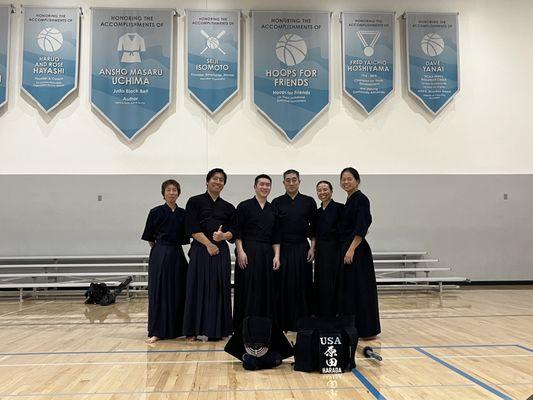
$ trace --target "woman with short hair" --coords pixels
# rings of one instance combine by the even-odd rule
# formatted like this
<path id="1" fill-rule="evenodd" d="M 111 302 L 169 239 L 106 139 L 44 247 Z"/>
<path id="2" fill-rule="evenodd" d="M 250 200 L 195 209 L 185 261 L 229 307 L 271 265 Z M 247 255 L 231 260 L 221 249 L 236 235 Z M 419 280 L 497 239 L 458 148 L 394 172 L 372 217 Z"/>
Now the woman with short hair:
<path id="1" fill-rule="evenodd" d="M 165 203 L 150 210 L 142 237 L 151 246 L 148 271 L 148 294 L 149 298 L 148 309 L 148 336 L 147 343 L 153 343 L 161 339 L 170 339 L 182 336 L 182 331 L 186 284 L 187 264 L 182 245 L 189 243 L 189 238 L 185 232 L 185 210 L 177 206 L 176 202 L 181 192 L 180 184 L 176 181 L 171 179 L 163 182 L 161 190 Z"/>

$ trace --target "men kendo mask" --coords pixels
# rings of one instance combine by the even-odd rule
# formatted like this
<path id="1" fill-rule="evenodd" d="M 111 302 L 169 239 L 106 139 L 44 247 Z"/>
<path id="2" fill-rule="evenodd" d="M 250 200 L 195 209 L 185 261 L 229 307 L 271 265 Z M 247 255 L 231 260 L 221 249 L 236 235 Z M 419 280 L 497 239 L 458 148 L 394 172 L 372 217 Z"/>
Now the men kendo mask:
<path id="1" fill-rule="evenodd" d="M 262 357 L 267 354 L 271 343 L 272 323 L 270 319 L 258 317 L 251 317 L 249 318 L 245 318 L 243 322 L 243 340 L 245 349 L 247 354 L 254 357 Z"/>
<path id="2" fill-rule="evenodd" d="M 238 359 L 243 362 L 243 368 L 247 370 L 257 370 L 274 368 L 282 364 L 282 360 L 293 355 L 293 348 L 281 330 L 275 326 L 269 318 L 251 316 L 245 318 L 240 328 L 235 331 L 235 333 L 227 343 L 224 350 Z"/>

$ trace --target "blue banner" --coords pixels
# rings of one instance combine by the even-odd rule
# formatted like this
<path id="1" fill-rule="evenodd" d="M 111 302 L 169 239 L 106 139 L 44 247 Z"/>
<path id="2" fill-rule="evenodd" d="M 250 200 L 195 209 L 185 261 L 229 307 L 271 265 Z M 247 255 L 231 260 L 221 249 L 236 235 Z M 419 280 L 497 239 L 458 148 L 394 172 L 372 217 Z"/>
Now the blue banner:
<path id="1" fill-rule="evenodd" d="M 168 107 L 171 101 L 171 83 L 173 36 L 173 20 L 174 10 L 166 9 L 140 9 L 94 8 L 92 12 L 91 91 L 91 104 L 121 133 L 130 141 Z"/>
<path id="2" fill-rule="evenodd" d="M 375 110 L 392 92 L 394 88 L 394 13 L 352 12 L 342 12 L 342 40 L 344 64 L 343 69 L 343 88 L 346 94 L 354 100 L 368 114 Z"/>
<path id="3" fill-rule="evenodd" d="M 329 105 L 329 52 L 330 12 L 266 11 L 254 11 L 252 15 L 253 49 L 253 97 L 255 106 L 269 119 L 271 123 L 285 134 L 291 141 L 318 116 Z"/>
<path id="4" fill-rule="evenodd" d="M 187 24 L 187 64 L 188 90 L 192 95 L 210 114 L 214 114 L 239 91 L 240 53 L 240 11 L 228 11 L 186 10 Z"/>
<path id="5" fill-rule="evenodd" d="M 43 111 L 48 113 L 56 107 L 71 93 L 77 89 L 78 80 L 79 30 L 79 18 L 80 12 L 79 8 L 50 8 L 24 7 L 23 57 L 22 90 L 32 98 Z"/>
<path id="6" fill-rule="evenodd" d="M 8 102 L 9 64 L 9 55 L 10 33 L 10 17 L 12 8 L 8 5 L 4 6 L 0 6 L 0 108 Z"/>
<path id="7" fill-rule="evenodd" d="M 454 13 L 406 13 L 406 26 L 408 61 L 408 86 L 410 93 L 420 100 L 427 109 L 434 114 L 439 113 L 451 100 L 460 89 L 459 70 L 458 23 L 458 15 Z"/>

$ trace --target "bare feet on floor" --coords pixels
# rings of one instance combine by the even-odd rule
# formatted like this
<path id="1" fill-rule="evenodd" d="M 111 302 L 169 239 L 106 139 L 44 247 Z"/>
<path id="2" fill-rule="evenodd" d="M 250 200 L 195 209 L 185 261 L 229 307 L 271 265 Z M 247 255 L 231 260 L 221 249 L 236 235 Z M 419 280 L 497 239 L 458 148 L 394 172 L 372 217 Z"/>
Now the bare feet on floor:
<path id="1" fill-rule="evenodd" d="M 148 344 L 152 344 L 160 340 L 161 339 L 156 336 L 153 336 L 148 338 L 144 341 Z"/>

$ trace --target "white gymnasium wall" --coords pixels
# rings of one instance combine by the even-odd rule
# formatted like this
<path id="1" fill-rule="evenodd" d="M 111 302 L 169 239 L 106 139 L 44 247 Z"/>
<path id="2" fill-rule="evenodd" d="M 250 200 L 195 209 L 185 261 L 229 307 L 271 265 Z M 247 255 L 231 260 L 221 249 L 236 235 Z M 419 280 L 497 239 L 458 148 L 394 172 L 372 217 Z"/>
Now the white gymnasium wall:
<path id="1" fill-rule="evenodd" d="M 277 173 L 294 166 L 306 174 L 333 174 L 346 165 L 355 165 L 363 174 L 532 174 L 533 121 L 531 117 L 533 80 L 526 78 L 533 60 L 531 19 L 533 15 L 533 0 L 403 0 L 373 0 L 290 1 L 272 0 L 268 2 L 256 0 L 156 1 L 126 0 L 98 1 L 46 0 L 34 4 L 83 6 L 79 92 L 69 98 L 65 106 L 47 117 L 20 95 L 21 14 L 14 15 L 12 27 L 11 70 L 9 104 L 0 111 L 0 174 L 202 174 L 210 167 L 222 165 L 230 174 Z M 91 110 L 89 100 L 90 6 L 157 7 L 242 9 L 247 16 L 249 9 L 328 9 L 333 11 L 331 49 L 331 103 L 329 109 L 293 143 L 289 142 L 258 113 L 251 102 L 250 19 L 244 18 L 242 91 L 215 118 L 211 118 L 186 94 L 184 62 L 184 16 L 177 19 L 177 57 L 175 65 L 175 99 L 170 108 L 130 144 Z M 406 93 L 401 14 L 406 11 L 459 11 L 460 17 L 461 92 L 438 117 L 432 118 Z M 341 10 L 395 10 L 397 14 L 396 91 L 371 117 L 366 118 L 341 91 L 340 24 L 337 17 Z"/>

